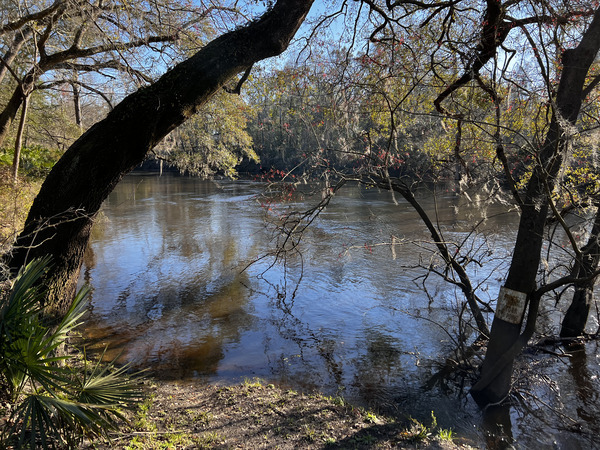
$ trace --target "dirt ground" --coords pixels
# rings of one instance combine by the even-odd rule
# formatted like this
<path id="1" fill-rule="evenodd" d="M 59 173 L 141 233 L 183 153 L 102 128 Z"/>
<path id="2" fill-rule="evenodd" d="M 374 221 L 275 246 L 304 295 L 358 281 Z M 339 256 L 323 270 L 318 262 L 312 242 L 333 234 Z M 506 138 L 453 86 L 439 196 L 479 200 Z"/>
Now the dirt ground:
<path id="1" fill-rule="evenodd" d="M 318 394 L 302 393 L 254 380 L 233 386 L 218 386 L 173 382 L 153 381 L 147 385 L 149 397 L 131 417 L 131 428 L 116 436 L 109 446 L 94 446 L 98 448 L 153 449 L 300 449 L 342 448 L 346 449 L 397 448 L 473 449 L 447 430 L 409 420 L 403 423 L 348 404 L 341 397 L 328 397 Z"/>

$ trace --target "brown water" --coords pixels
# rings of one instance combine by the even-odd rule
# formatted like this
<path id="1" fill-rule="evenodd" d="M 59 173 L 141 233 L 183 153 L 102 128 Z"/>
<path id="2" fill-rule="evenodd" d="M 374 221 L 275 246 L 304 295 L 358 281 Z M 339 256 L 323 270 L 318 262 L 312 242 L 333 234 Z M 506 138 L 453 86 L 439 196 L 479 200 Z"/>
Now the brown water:
<path id="1" fill-rule="evenodd" d="M 433 275 L 424 280 L 424 268 L 431 259 L 429 239 L 413 210 L 404 202 L 395 203 L 388 193 L 356 187 L 344 188 L 304 236 L 301 256 L 289 257 L 285 268 L 267 257 L 242 270 L 273 247 L 273 234 L 269 223 L 279 212 L 308 205 L 312 200 L 296 197 L 290 203 L 261 207 L 262 184 L 245 181 L 206 181 L 174 176 L 134 175 L 125 178 L 107 200 L 95 229 L 81 278 L 92 285 L 91 314 L 84 333 L 98 344 L 109 343 L 109 356 L 116 356 L 168 378 L 229 383 L 256 376 L 298 388 L 316 388 L 325 393 L 343 395 L 355 401 L 388 410 L 405 411 L 429 424 L 432 409 L 441 425 L 484 445 L 488 424 L 469 397 L 461 393 L 455 378 L 428 388 L 428 382 L 452 351 L 462 299 L 460 293 Z M 590 343 L 565 357 L 530 351 L 523 357 L 522 404 L 502 412 L 503 431 L 517 448 L 600 448 L 594 437 L 598 434 L 599 360 L 597 343 Z M 507 212 L 501 204 L 483 209 L 472 195 L 471 203 L 440 192 L 435 204 L 431 195 L 423 195 L 422 202 L 437 217 L 447 239 L 460 242 L 468 238 L 471 225 L 482 219 L 487 238 L 474 234 L 466 242 L 486 264 L 472 265 L 470 275 L 480 284 L 483 299 L 494 299 L 501 284 L 516 229 L 517 214 Z M 541 321 L 544 331 L 553 331 L 555 311 L 552 303 Z M 497 427 L 487 441 L 490 446 L 503 447 Z M 565 349 L 552 347 L 554 354 Z"/>

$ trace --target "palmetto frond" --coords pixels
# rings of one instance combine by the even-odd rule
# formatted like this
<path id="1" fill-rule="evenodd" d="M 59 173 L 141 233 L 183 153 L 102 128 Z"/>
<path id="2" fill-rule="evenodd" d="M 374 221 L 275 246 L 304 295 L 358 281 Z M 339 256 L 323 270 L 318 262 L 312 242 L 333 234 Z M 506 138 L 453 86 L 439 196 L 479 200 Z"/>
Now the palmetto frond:
<path id="1" fill-rule="evenodd" d="M 42 310 L 40 306 L 44 293 L 37 283 L 49 264 L 49 257 L 32 262 L 19 272 L 9 295 L 0 307 L 0 381 L 4 379 L 5 386 L 14 405 L 10 420 L 4 429 L 0 429 L 0 440 L 19 447 L 44 448 L 73 447 L 85 436 L 108 436 L 108 432 L 116 428 L 123 417 L 120 411 L 131 406 L 141 399 L 138 377 L 127 375 L 128 367 L 117 368 L 112 364 L 105 365 L 99 362 L 92 364 L 85 361 L 70 368 L 67 364 L 73 356 L 57 354 L 57 350 L 64 344 L 69 333 L 81 324 L 81 319 L 86 310 L 87 286 L 80 290 L 64 318 L 55 329 L 51 330 L 40 321 Z"/>

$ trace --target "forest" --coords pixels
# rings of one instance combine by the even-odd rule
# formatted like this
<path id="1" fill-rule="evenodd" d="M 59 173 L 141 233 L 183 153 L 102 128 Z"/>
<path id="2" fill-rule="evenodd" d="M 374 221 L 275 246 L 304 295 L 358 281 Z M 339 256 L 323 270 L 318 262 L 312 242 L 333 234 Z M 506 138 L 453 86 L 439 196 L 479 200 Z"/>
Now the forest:
<path id="1" fill-rule="evenodd" d="M 83 434 L 100 436 L 123 418 L 117 405 L 139 400 L 138 379 L 116 362 L 105 369 L 100 364 L 67 374 L 57 365 L 67 336 L 78 327 L 86 328 L 86 297 L 94 290 L 80 283 L 96 221 L 103 219 L 102 205 L 128 173 L 150 169 L 166 176 L 256 183 L 262 187 L 260 206 L 267 212 L 274 237 L 247 266 L 269 259 L 269 268 L 304 263 L 304 243 L 347 187 L 377 191 L 392 207 L 408 206 L 425 238 L 412 242 L 422 250 L 414 267 L 427 283 L 432 278 L 456 291 L 457 305 L 448 334 L 453 343 L 439 374 L 460 373 L 468 395 L 485 413 L 523 399 L 516 385 L 522 354 L 542 350 L 560 360 L 592 347 L 600 334 L 595 283 L 600 271 L 600 174 L 597 167 L 600 142 L 600 6 L 598 1 L 456 0 L 332 0 L 224 1 L 64 0 L 23 2 L 17 0 L 0 5 L 0 173 L 0 243 L 2 278 L 0 304 L 0 400 L 8 405 L 0 432 L 11 446 L 78 445 Z M 517 216 L 505 256 L 499 256 L 485 227 L 499 206 Z M 447 197 L 478 212 L 460 220 L 465 233 L 456 235 L 440 218 L 436 198 Z M 396 234 L 390 242 L 358 242 L 371 254 L 373 246 L 388 246 L 396 260 Z M 289 295 L 294 300 L 298 288 L 276 293 L 280 305 Z M 542 327 L 549 307 L 553 309 L 554 327 Z M 584 435 L 592 436 L 599 424 L 592 419 Z M 309 273 L 299 275 L 298 284 L 311 283 Z M 437 296 L 424 289 L 431 307 Z M 110 396 L 111 387 L 123 397 Z"/>

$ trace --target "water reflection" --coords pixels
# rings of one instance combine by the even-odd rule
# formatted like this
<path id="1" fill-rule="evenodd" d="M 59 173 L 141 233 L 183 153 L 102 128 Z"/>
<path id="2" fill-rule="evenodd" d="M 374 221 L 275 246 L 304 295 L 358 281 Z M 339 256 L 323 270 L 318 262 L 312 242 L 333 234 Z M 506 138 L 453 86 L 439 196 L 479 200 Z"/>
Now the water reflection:
<path id="1" fill-rule="evenodd" d="M 208 381 L 237 381 L 246 376 L 258 376 L 294 386 L 315 387 L 331 395 L 341 391 L 352 400 L 389 410 L 408 411 L 416 418 L 430 424 L 433 409 L 441 426 L 483 438 L 486 424 L 469 398 L 448 395 L 443 386 L 424 388 L 456 346 L 452 340 L 463 301 L 459 293 L 433 277 L 424 280 L 421 266 L 431 261 L 427 235 L 413 210 L 406 203 L 395 204 L 389 194 L 352 187 L 341 191 L 303 239 L 303 259 L 290 257 L 285 271 L 280 265 L 266 271 L 272 261 L 262 260 L 242 270 L 268 249 L 272 238 L 257 198 L 263 186 L 249 182 L 212 182 L 176 177 L 127 176 L 108 198 L 93 233 L 81 278 L 93 286 L 90 316 L 85 333 L 99 347 L 109 343 L 109 353 L 168 378 L 196 378 Z M 422 196 L 423 207 L 435 213 L 447 239 L 464 240 L 471 232 L 471 226 L 485 217 L 486 236 L 471 235 L 471 247 L 489 263 L 469 270 L 474 280 L 484 286 L 483 297 L 495 298 L 516 231 L 516 215 L 497 204 L 484 209 L 462 197 L 434 198 Z M 598 359 L 588 354 L 587 360 L 574 353 L 568 371 L 551 364 L 541 367 L 538 374 L 557 380 L 563 400 L 580 408 L 572 413 L 588 430 L 598 431 L 597 381 Z M 536 442 L 526 431 L 531 421 L 544 422 L 536 416 L 511 412 L 490 422 L 502 424 L 506 442 Z M 294 297 L 282 294 L 293 291 L 302 274 L 303 280 Z M 303 206 L 301 198 L 279 208 Z M 565 400 L 566 393 L 572 391 L 574 400 Z M 493 431 L 494 440 L 499 436 L 497 426 Z M 551 442 L 560 441 L 553 432 Z"/>
<path id="2" fill-rule="evenodd" d="M 485 435 L 487 448 L 491 450 L 502 450 L 514 448 L 514 442 L 512 428 L 512 423 L 510 415 L 510 405 L 496 405 L 488 407 L 484 412 L 483 423 L 483 428 Z"/>
<path id="3" fill-rule="evenodd" d="M 122 354 L 122 358 L 132 362 L 139 366 L 153 368 L 160 376 L 177 379 L 210 375 L 217 372 L 227 346 L 239 343 L 241 334 L 254 326 L 255 317 L 247 311 L 248 295 L 242 284 L 248 283 L 247 275 L 241 274 L 227 281 L 221 280 L 221 285 L 212 290 L 208 297 L 204 286 L 193 284 L 185 286 L 167 285 L 152 295 L 147 295 L 144 302 L 138 300 L 133 308 L 127 308 L 127 300 L 131 299 L 130 290 L 120 296 L 111 314 L 102 320 L 92 319 L 86 330 L 88 336 L 97 347 L 109 342 L 108 358 Z M 204 296 L 205 301 L 197 301 Z"/>
<path id="4" fill-rule="evenodd" d="M 597 381 L 597 377 L 590 373 L 588 369 L 588 364 L 585 346 L 581 343 L 576 342 L 566 346 L 570 356 L 569 367 L 569 373 L 573 378 L 577 392 L 577 417 L 587 423 L 596 433 L 600 432 L 600 428 L 598 423 L 598 419 L 591 408 L 595 407 L 598 403 L 598 393 L 592 379 Z"/>

